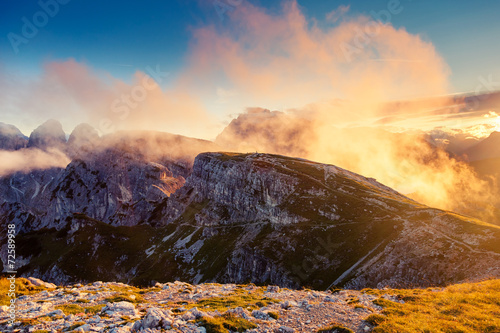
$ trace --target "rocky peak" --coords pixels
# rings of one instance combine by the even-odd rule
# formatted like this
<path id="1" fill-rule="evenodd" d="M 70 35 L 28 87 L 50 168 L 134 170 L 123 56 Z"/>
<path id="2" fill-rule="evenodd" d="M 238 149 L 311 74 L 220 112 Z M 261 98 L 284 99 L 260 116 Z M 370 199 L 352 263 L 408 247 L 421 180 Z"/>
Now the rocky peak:
<path id="1" fill-rule="evenodd" d="M 82 123 L 75 128 L 69 137 L 67 144 L 69 153 L 75 157 L 80 156 L 84 153 L 93 151 L 98 143 L 100 137 L 96 129 L 90 125 L 85 123 Z"/>
<path id="2" fill-rule="evenodd" d="M 66 142 L 66 136 L 64 132 L 61 124 L 59 121 L 51 119 L 42 124 L 31 133 L 28 144 L 28 147 L 34 147 L 43 149 L 51 147 L 62 147 Z"/>
<path id="3" fill-rule="evenodd" d="M 0 150 L 17 150 L 26 147 L 27 142 L 27 138 L 21 132 L 18 128 L 12 125 L 3 123 L 0 122 Z"/>
<path id="4" fill-rule="evenodd" d="M 75 127 L 68 140 L 68 144 L 78 147 L 89 144 L 93 144 L 99 139 L 99 135 L 96 129 L 90 125 L 86 123 L 82 123 Z"/>

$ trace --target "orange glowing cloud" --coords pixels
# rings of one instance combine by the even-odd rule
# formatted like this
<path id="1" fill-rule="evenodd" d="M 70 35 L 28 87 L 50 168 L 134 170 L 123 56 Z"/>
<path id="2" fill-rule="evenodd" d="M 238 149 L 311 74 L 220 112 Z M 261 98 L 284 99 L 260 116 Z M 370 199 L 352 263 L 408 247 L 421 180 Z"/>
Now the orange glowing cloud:
<path id="1" fill-rule="evenodd" d="M 168 131 L 173 133 L 206 135 L 206 128 L 213 122 L 208 116 L 206 110 L 197 97 L 183 88 L 176 86 L 168 90 L 163 90 L 150 74 L 137 71 L 131 83 L 113 78 L 109 73 L 94 71 L 86 65 L 72 59 L 62 62 L 50 62 L 45 64 L 40 77 L 19 82 L 15 85 L 0 84 L 7 87 L 0 92 L 2 96 L 16 96 L 15 100 L 6 106 L 7 112 L 21 110 L 29 125 L 34 127 L 48 118 L 55 118 L 65 122 L 86 122 L 90 123 L 103 133 L 107 133 L 122 129 L 144 129 Z"/>
<path id="2" fill-rule="evenodd" d="M 302 13 L 296 1 L 283 2 L 282 13 L 271 13 L 245 1 L 229 12 L 224 26 L 207 25 L 194 29 L 185 67 L 174 76 L 168 78 L 170 89 L 163 89 L 150 76 L 146 69 L 137 72 L 131 83 L 114 78 L 109 73 L 97 71 L 73 60 L 46 63 L 39 78 L 13 85 L 4 79 L 3 86 L 11 87 L 1 91 L 4 108 L 11 113 L 22 111 L 28 126 L 34 127 L 47 118 L 68 119 L 73 122 L 77 119 L 91 123 L 103 132 L 131 128 L 163 130 L 198 137 L 213 138 L 220 129 L 217 124 L 228 115 L 240 112 L 250 106 L 273 108 L 301 108 L 305 105 L 315 104 L 315 110 L 329 116 L 328 121 L 338 123 L 342 120 L 353 118 L 363 118 L 377 113 L 382 101 L 418 96 L 442 95 L 448 92 L 448 68 L 431 43 L 402 29 L 377 22 L 366 16 L 343 18 L 348 9 L 342 7 L 332 14 L 328 25 L 321 27 Z M 349 100 L 352 105 L 349 110 L 332 108 L 331 103 L 336 99 Z"/>
<path id="3" fill-rule="evenodd" d="M 238 91 L 238 98 L 254 105 L 266 106 L 283 104 L 297 107 L 314 102 L 342 98 L 355 101 L 361 106 L 359 112 L 363 112 L 363 106 L 373 109 L 376 103 L 390 99 L 447 94 L 449 69 L 432 44 L 402 29 L 397 29 L 390 25 L 376 22 L 364 16 L 342 21 L 338 24 L 323 28 L 307 20 L 295 1 L 284 2 L 282 14 L 276 15 L 247 3 L 238 6 L 230 15 L 229 28 L 222 30 L 215 26 L 207 26 L 194 30 L 194 38 L 191 49 L 189 69 L 183 74 L 183 79 L 193 85 L 210 85 L 215 80 L 221 79 L 229 89 Z"/>

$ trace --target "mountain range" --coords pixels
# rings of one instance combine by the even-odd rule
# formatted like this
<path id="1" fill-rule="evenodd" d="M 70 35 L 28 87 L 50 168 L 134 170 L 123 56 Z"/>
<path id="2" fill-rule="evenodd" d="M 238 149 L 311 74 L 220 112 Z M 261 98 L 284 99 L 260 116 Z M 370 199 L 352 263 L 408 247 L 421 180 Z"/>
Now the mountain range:
<path id="1" fill-rule="evenodd" d="M 2 224 L 16 223 L 17 269 L 22 276 L 33 276 L 56 283 L 82 282 L 100 280 L 149 285 L 157 281 L 213 282 L 271 284 L 296 288 L 303 286 L 325 289 L 334 285 L 353 288 L 378 287 L 430 286 L 500 276 L 500 228 L 473 218 L 425 206 L 372 179 L 335 166 L 279 155 L 254 153 L 244 154 L 223 152 L 223 148 L 213 142 L 156 132 L 121 132 L 101 137 L 88 125 L 79 125 L 66 141 L 62 127 L 56 121 L 49 121 L 38 128 L 27 139 L 9 127 L 1 149 L 61 149 L 72 161 L 66 166 L 11 174 L 0 178 L 0 216 Z M 2 236 L 1 259 L 6 258 L 6 238 Z M 13 142 L 22 138 L 25 142 L 18 147 Z"/>

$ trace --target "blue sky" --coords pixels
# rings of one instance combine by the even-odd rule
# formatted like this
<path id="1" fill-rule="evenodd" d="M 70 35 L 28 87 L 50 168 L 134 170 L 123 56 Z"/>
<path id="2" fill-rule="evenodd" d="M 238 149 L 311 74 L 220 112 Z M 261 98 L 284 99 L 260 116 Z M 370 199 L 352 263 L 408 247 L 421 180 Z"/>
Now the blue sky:
<path id="1" fill-rule="evenodd" d="M 38 1 L 23 1 L 5 0 L 0 3 L 0 68 L 20 77 L 34 77 L 40 74 L 44 63 L 52 61 L 65 61 L 71 58 L 86 65 L 98 72 L 102 71 L 126 82 L 131 82 L 136 71 L 144 71 L 146 67 L 159 65 L 162 69 L 171 73 L 172 77 L 185 66 L 191 43 L 193 29 L 211 25 L 223 30 L 228 22 L 225 15 L 219 16 L 215 1 L 207 0 L 132 1 L 128 0 L 103 2 L 76 0 L 64 0 L 65 4 L 59 4 L 58 13 L 49 19 L 27 43 L 19 45 L 19 51 L 15 53 L 8 36 L 9 32 L 22 36 L 23 16 L 32 22 L 33 16 L 42 10 Z M 453 92 L 473 91 L 478 85 L 478 78 L 492 76 L 495 81 L 500 81 L 500 21 L 497 16 L 500 11 L 500 0 L 459 1 L 401 0 L 398 6 L 400 12 L 391 16 L 389 22 L 396 28 L 405 28 L 410 34 L 418 35 L 433 45 L 451 69 L 450 81 Z M 335 0 L 311 1 L 299 0 L 298 3 L 303 13 L 310 22 L 317 20 L 319 26 L 325 25 L 325 15 L 341 6 L 349 6 L 346 18 L 385 12 L 394 0 L 339 1 Z M 219 0 L 228 8 L 241 2 L 247 2 L 266 9 L 271 13 L 280 13 L 282 1 L 234 0 Z M 40 0 L 45 4 L 56 0 Z"/>
<path id="2" fill-rule="evenodd" d="M 96 68 L 105 70 L 126 80 L 136 69 L 141 69 L 151 64 L 160 64 L 172 71 L 181 66 L 190 40 L 190 28 L 208 23 L 221 24 L 213 2 L 209 0 L 200 6 L 200 2 L 184 0 L 157 1 L 108 1 L 104 2 L 72 0 L 67 4 L 60 6 L 59 13 L 47 23 L 29 43 L 20 45 L 18 54 L 14 53 L 7 37 L 8 32 L 20 33 L 23 17 L 31 18 L 41 8 L 36 1 L 22 1 L 5 0 L 0 3 L 0 60 L 4 66 L 28 72 L 38 70 L 41 63 L 48 60 L 65 59 L 71 57 L 87 63 Z M 405 27 L 409 32 L 421 35 L 433 43 L 452 69 L 452 82 L 457 91 L 473 89 L 478 76 L 500 72 L 500 21 L 498 17 L 500 2 L 495 0 L 462 1 L 444 0 L 401 0 L 402 12 L 391 17 L 391 23 L 396 27 Z M 350 5 L 350 15 L 379 12 L 387 8 L 388 0 L 345 1 L 303 1 L 298 2 L 308 17 L 320 20 L 329 12 L 341 5 Z M 272 10 L 279 10 L 281 1 L 249 1 L 258 5 L 264 5 Z"/>

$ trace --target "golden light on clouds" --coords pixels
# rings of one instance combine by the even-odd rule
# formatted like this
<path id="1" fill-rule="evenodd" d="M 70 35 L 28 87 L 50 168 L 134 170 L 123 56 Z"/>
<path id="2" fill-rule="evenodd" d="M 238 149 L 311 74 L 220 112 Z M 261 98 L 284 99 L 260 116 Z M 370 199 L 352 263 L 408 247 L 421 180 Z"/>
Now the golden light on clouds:
<path id="1" fill-rule="evenodd" d="M 215 138 L 229 117 L 253 106 L 273 109 L 286 104 L 287 112 L 280 115 L 255 111 L 249 112 L 236 130 L 228 131 L 218 138 L 227 149 L 245 152 L 249 149 L 298 156 L 336 165 L 377 179 L 387 185 L 406 192 L 426 204 L 448 209 L 460 209 L 470 198 L 493 202 L 495 198 L 486 182 L 478 178 L 468 165 L 432 145 L 424 133 L 443 126 L 479 138 L 499 129 L 500 119 L 495 108 L 486 113 L 482 107 L 469 110 L 464 97 L 450 96 L 449 67 L 432 43 L 425 38 L 389 24 L 381 24 L 364 15 L 340 19 L 350 9 L 346 7 L 328 16 L 334 24 L 323 26 L 305 16 L 296 1 L 283 2 L 281 13 L 272 12 L 245 2 L 229 13 L 226 27 L 205 25 L 192 29 L 192 38 L 184 66 L 168 79 L 168 85 L 157 84 L 147 69 L 138 70 L 130 83 L 96 71 L 81 63 L 71 60 L 47 63 L 40 77 L 25 84 L 14 92 L 0 79 L 0 102 L 6 95 L 28 114 L 54 118 L 67 114 L 91 123 L 103 132 L 119 129 L 145 129 L 160 130 L 209 139 Z M 389 133 L 382 128 L 400 132 L 415 130 L 410 134 Z M 440 142 L 447 145 L 448 138 L 443 137 Z"/>
<path id="2" fill-rule="evenodd" d="M 499 115 L 495 112 L 491 111 L 483 117 L 487 118 L 492 125 L 495 126 L 495 131 L 500 131 L 500 115 Z"/>

